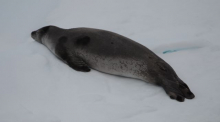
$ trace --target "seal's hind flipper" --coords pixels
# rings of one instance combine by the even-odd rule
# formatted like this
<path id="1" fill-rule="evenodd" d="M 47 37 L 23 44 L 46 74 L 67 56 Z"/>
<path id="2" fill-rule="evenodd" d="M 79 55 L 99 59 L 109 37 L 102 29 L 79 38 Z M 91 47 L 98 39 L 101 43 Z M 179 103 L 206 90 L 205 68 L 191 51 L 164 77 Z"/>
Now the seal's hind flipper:
<path id="1" fill-rule="evenodd" d="M 85 72 L 89 72 L 90 70 L 90 69 L 86 63 L 81 58 L 76 56 L 77 55 L 71 54 L 71 53 L 65 45 L 66 41 L 67 43 L 68 38 L 64 36 L 62 37 L 60 37 L 59 41 L 55 49 L 55 52 L 58 57 L 66 63 L 72 68 L 75 70 Z"/>
<path id="2" fill-rule="evenodd" d="M 195 96 L 191 91 L 187 85 L 180 79 L 178 80 L 180 80 L 179 83 L 179 87 L 182 92 L 183 93 L 185 98 L 189 99 L 193 99 Z"/>
<path id="3" fill-rule="evenodd" d="M 174 81 L 163 79 L 162 86 L 168 95 L 169 95 L 171 99 L 175 99 L 180 102 L 183 102 L 185 98 L 190 99 L 194 98 L 195 97 L 193 93 L 191 92 L 189 88 L 184 82 L 180 80 L 181 81 Z"/>
<path id="4" fill-rule="evenodd" d="M 170 97 L 171 99 L 175 99 L 180 102 L 183 102 L 185 98 L 184 99 L 184 95 L 179 88 L 179 86 L 177 82 L 169 81 L 171 80 L 166 80 L 164 79 L 162 83 L 162 86 L 166 92 Z"/>
<path id="5" fill-rule="evenodd" d="M 79 45 L 87 45 L 90 41 L 90 37 L 88 36 L 79 36 L 76 41 L 76 44 Z"/>

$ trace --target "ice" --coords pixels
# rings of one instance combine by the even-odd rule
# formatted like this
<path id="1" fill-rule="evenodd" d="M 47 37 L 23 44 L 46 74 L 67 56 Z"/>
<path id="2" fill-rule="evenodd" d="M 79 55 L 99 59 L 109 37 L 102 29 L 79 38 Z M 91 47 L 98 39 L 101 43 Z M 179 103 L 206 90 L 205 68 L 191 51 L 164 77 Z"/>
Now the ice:
<path id="1" fill-rule="evenodd" d="M 220 95 L 219 91 L 220 69 L 220 20 L 219 11 L 220 1 L 214 0 L 193 0 L 189 1 L 181 0 L 176 1 L 172 0 L 104 0 L 40 0 L 36 1 L 24 0 L 12 0 L 8 1 L 0 1 L 0 91 L 0 122 L 147 122 L 159 122 L 163 121 L 170 122 L 216 122 L 220 121 Z M 58 59 L 44 46 L 34 41 L 30 36 L 31 32 L 47 25 L 54 25 L 64 28 L 86 27 L 97 28 L 108 30 L 121 34 L 134 40 L 149 48 L 171 65 L 183 81 L 187 83 L 196 97 L 192 100 L 186 100 L 182 103 L 170 99 L 161 87 L 138 80 L 105 74 L 94 70 L 88 73 L 78 72 L 72 69 Z M 167 51 L 172 53 L 163 53 Z"/>

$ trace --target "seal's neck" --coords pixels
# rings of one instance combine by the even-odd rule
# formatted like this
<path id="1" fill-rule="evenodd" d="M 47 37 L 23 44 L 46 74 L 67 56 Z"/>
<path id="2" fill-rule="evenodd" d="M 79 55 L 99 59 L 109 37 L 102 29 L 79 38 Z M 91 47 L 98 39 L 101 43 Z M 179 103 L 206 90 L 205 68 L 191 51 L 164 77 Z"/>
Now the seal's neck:
<path id="1" fill-rule="evenodd" d="M 42 44 L 46 46 L 51 52 L 55 54 L 55 42 L 53 42 L 53 40 L 48 37 L 50 36 L 46 35 L 42 38 Z"/>

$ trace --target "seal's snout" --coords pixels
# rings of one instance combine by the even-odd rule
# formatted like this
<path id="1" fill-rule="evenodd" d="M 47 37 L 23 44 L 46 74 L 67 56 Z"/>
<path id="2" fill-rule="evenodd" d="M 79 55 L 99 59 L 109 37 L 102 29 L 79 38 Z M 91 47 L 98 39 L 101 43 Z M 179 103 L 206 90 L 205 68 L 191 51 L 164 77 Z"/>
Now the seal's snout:
<path id="1" fill-rule="evenodd" d="M 32 32 L 31 33 L 31 37 L 36 41 L 41 43 L 41 39 L 40 41 L 38 34 L 38 31 L 34 31 Z"/>
<path id="2" fill-rule="evenodd" d="M 36 34 L 36 31 L 33 31 L 31 34 L 31 38 L 32 36 L 33 40 Z"/>

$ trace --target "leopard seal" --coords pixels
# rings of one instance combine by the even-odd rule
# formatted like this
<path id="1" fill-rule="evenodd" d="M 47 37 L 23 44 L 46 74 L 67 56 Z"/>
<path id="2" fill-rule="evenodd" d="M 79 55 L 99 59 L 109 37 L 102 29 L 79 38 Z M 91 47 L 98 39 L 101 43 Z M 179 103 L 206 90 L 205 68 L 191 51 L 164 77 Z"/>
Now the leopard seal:
<path id="1" fill-rule="evenodd" d="M 127 77 L 134 78 L 153 83 L 163 87 L 165 91 L 170 97 L 171 99 L 175 99 L 178 101 L 183 102 L 185 98 L 190 99 L 194 98 L 195 96 L 190 90 L 188 86 L 179 78 L 171 66 L 146 47 L 128 38 L 110 31 L 103 30 L 99 29 L 87 28 L 80 28 L 64 29 L 54 26 L 45 26 L 31 33 L 32 38 L 36 41 L 46 46 L 51 52 L 68 65 L 72 68 L 77 71 L 85 72 L 89 72 L 91 68 L 105 73 Z"/>

